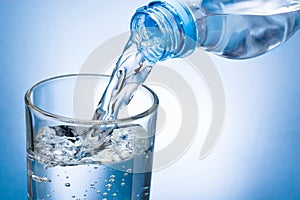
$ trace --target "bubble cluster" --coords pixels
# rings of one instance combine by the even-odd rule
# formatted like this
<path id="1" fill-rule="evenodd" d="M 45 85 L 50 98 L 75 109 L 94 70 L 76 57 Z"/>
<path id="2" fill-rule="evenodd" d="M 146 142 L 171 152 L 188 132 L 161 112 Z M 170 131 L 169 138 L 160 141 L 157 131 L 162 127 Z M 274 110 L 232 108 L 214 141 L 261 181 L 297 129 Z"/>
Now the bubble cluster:
<path id="1" fill-rule="evenodd" d="M 63 166 L 85 164 L 92 160 L 101 163 L 109 164 L 121 162 L 142 154 L 152 145 L 149 141 L 146 130 L 142 126 L 136 125 L 114 128 L 106 126 L 100 127 L 83 127 L 61 126 L 46 126 L 40 129 L 35 138 L 35 147 L 34 158 L 47 167 L 54 167 L 58 165 Z"/>

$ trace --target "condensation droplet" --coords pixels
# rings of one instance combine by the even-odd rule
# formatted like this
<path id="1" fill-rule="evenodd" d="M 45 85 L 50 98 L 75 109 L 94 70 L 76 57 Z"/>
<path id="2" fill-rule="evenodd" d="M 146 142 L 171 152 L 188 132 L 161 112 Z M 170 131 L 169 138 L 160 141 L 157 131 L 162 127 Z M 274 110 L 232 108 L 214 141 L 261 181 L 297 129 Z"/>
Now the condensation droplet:
<path id="1" fill-rule="evenodd" d="M 97 190 L 97 193 L 100 194 L 102 192 L 99 190 Z"/>
<path id="2" fill-rule="evenodd" d="M 112 196 L 115 197 L 118 195 L 115 193 L 113 193 Z"/>
<path id="3" fill-rule="evenodd" d="M 125 185 L 124 181 L 123 183 L 122 181 L 121 186 L 124 187 Z"/>
<path id="4" fill-rule="evenodd" d="M 128 174 L 129 173 L 132 173 L 132 169 L 127 169 Z"/>
<path id="5" fill-rule="evenodd" d="M 105 192 L 104 191 L 103 196 L 107 196 L 107 194 L 109 193 Z"/>
<path id="6" fill-rule="evenodd" d="M 128 173 L 124 173 L 124 176 L 128 176 Z"/>

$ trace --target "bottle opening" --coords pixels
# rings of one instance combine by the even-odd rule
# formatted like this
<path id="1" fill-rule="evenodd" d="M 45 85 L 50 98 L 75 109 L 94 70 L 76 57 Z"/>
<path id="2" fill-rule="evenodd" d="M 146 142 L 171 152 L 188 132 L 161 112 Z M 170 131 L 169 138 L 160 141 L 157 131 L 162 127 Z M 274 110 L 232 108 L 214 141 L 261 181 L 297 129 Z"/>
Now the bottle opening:
<path id="1" fill-rule="evenodd" d="M 131 21 L 131 30 L 133 42 L 137 44 L 138 48 L 145 56 L 148 60 L 156 62 L 160 60 L 164 60 L 170 57 L 184 57 L 189 55 L 193 52 L 197 45 L 197 31 L 195 22 L 189 9 L 186 5 L 181 2 L 171 3 L 157 1 L 151 3 L 147 6 L 142 7 L 137 10 Z"/>

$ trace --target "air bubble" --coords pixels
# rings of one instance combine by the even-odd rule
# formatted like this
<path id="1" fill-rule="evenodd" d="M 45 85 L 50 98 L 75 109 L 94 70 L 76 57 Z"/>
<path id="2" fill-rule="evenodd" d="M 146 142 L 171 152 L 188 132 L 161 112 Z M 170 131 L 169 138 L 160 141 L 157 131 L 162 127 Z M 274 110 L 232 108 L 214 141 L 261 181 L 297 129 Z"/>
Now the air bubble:
<path id="1" fill-rule="evenodd" d="M 150 188 L 146 186 L 142 188 L 145 190 L 148 190 Z"/>
<path id="2" fill-rule="evenodd" d="M 34 181 L 41 182 L 51 182 L 51 180 L 45 177 L 41 177 L 34 175 L 31 176 L 31 177 Z"/>
<path id="3" fill-rule="evenodd" d="M 114 183 L 115 181 L 115 179 L 110 179 L 109 182 Z"/>
<path id="4" fill-rule="evenodd" d="M 40 177 L 34 174 L 35 173 L 29 170 L 27 172 L 28 176 L 32 178 L 32 180 L 39 182 L 51 182 L 51 180 L 49 178 L 45 177 Z"/>
<path id="5" fill-rule="evenodd" d="M 115 175 L 111 175 L 110 178 L 110 179 L 114 179 L 115 177 Z"/>
<path id="6" fill-rule="evenodd" d="M 105 192 L 104 191 L 103 196 L 107 196 L 107 194 L 109 193 Z"/>
<path id="7" fill-rule="evenodd" d="M 70 187 L 72 185 L 69 183 L 65 183 L 66 188 L 67 187 Z"/>
<path id="8" fill-rule="evenodd" d="M 109 191 L 112 186 L 112 184 L 106 184 L 107 191 L 108 189 Z"/>

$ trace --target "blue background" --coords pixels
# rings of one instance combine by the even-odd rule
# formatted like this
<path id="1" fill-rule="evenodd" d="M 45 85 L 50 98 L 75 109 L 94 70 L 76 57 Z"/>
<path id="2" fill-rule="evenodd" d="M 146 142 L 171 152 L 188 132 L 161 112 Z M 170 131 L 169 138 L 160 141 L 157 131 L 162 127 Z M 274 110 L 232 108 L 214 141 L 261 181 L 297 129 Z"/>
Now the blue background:
<path id="1" fill-rule="evenodd" d="M 283 45 L 268 54 L 246 61 L 232 61 L 212 56 L 214 62 L 223 81 L 226 97 L 226 121 L 223 132 L 223 136 L 211 155 L 201 162 L 197 159 L 199 147 L 193 148 L 182 158 L 178 162 L 166 169 L 155 173 L 153 177 L 152 199 L 231 199 L 300 199 L 300 78 L 300 58 L 299 53 L 300 33 L 296 33 L 292 38 Z M 136 2 L 116 0 L 112 1 L 71 1 L 67 0 L 63 1 L 54 0 L 42 1 L 33 0 L 29 2 L 0 0 L 0 123 L 0 199 L 19 200 L 26 199 L 25 119 L 23 95 L 30 86 L 38 81 L 51 76 L 68 73 L 77 73 L 87 57 L 98 45 L 115 35 L 128 30 L 129 20 L 137 7 L 143 5 L 148 1 L 140 1 Z"/>

